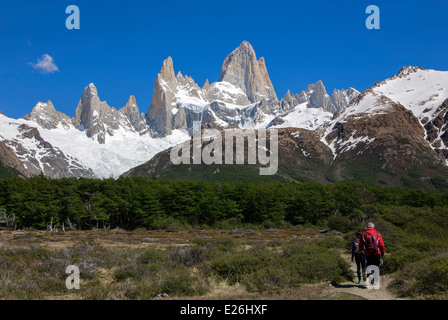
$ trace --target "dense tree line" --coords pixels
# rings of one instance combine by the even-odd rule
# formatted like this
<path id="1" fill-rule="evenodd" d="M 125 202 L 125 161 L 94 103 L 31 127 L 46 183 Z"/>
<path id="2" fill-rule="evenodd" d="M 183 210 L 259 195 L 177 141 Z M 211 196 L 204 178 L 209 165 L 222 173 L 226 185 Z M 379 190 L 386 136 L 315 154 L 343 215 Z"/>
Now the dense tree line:
<path id="1" fill-rule="evenodd" d="M 326 185 L 311 183 L 294 184 L 282 183 L 267 183 L 259 184 L 235 183 L 217 184 L 219 183 L 148 179 L 139 177 L 101 180 L 89 179 L 68 179 L 52 180 L 41 176 L 29 179 L 15 178 L 0 179 L 0 209 L 9 216 L 14 216 L 18 228 L 46 229 L 53 226 L 64 226 L 78 229 L 111 228 L 119 227 L 130 229 L 139 227 L 152 228 L 166 227 L 171 224 L 206 225 L 212 226 L 224 221 L 231 221 L 235 223 L 272 224 L 288 223 L 296 225 L 308 223 L 319 224 L 331 217 L 342 217 L 355 221 L 361 221 L 369 218 L 384 206 L 404 206 L 420 208 L 448 208 L 448 192 L 373 187 L 354 183 L 345 183 Z"/>

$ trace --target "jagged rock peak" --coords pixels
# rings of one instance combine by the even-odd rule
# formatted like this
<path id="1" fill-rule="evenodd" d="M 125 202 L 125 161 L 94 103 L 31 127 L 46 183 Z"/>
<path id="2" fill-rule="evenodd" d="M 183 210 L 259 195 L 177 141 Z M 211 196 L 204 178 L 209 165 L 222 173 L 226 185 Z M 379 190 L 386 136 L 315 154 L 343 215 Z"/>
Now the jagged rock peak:
<path id="1" fill-rule="evenodd" d="M 85 89 L 75 111 L 75 114 L 72 120 L 73 125 L 78 129 L 86 131 L 86 135 L 90 138 L 96 136 L 96 140 L 101 144 L 105 144 L 105 135 L 106 131 L 105 124 L 107 125 L 109 134 L 118 127 L 115 120 L 115 114 L 117 110 L 108 106 L 106 102 L 102 102 L 99 97 L 97 89 L 92 82 Z"/>
<path id="2" fill-rule="evenodd" d="M 281 110 L 284 112 L 286 112 L 292 109 L 296 106 L 298 105 L 298 103 L 295 97 L 291 94 L 290 90 L 287 91 L 287 92 L 281 100 L 280 102 Z"/>
<path id="3" fill-rule="evenodd" d="M 128 120 L 133 129 L 138 132 L 146 131 L 147 128 L 145 120 L 145 116 L 144 113 L 140 113 L 135 97 L 135 96 L 131 95 L 127 103 L 123 108 L 119 110 L 121 114 L 123 114 Z"/>
<path id="4" fill-rule="evenodd" d="M 240 45 L 240 46 L 233 51 L 232 54 L 238 52 L 238 51 L 242 51 L 252 56 L 256 56 L 255 52 L 252 46 L 248 41 L 244 40 Z"/>
<path id="5" fill-rule="evenodd" d="M 265 99 L 268 100 L 278 100 L 273 86 L 268 74 L 264 58 L 257 59 L 255 52 L 251 44 L 247 41 L 243 41 L 240 46 L 227 56 L 223 63 L 219 79 L 219 82 L 226 81 L 242 89 L 243 91 L 251 102 L 257 102 Z"/>
<path id="6" fill-rule="evenodd" d="M 137 105 L 135 96 L 133 95 L 131 95 L 126 106 L 135 106 Z"/>
<path id="7" fill-rule="evenodd" d="M 361 93 L 352 87 L 347 90 L 343 89 L 342 90 L 334 89 L 333 93 L 331 97 L 327 92 L 323 82 L 320 80 L 315 83 L 307 86 L 307 90 L 295 95 L 296 100 L 300 104 L 308 101 L 310 105 L 315 108 L 321 108 L 325 110 L 334 114 L 339 110 L 344 108 L 355 98 Z"/>
<path id="8" fill-rule="evenodd" d="M 173 61 L 171 57 L 169 57 L 165 60 L 164 60 L 159 76 L 164 80 L 170 82 L 172 82 L 176 80 L 176 77 L 174 71 Z"/>
<path id="9" fill-rule="evenodd" d="M 184 80 L 180 72 L 177 79 L 174 72 L 173 61 L 169 56 L 163 63 L 160 73 L 158 75 L 154 85 L 152 102 L 146 114 L 148 120 L 155 131 L 163 135 L 167 135 L 171 134 L 171 126 L 173 114 L 172 113 L 172 103 L 175 99 L 175 93 L 177 89 L 177 80 L 181 81 L 181 76 Z"/>
<path id="10" fill-rule="evenodd" d="M 281 102 L 285 101 L 289 101 L 288 102 L 293 100 L 294 98 L 293 94 L 292 96 L 290 90 L 288 90 L 286 94 L 285 94 L 281 100 Z"/>
<path id="11" fill-rule="evenodd" d="M 139 110 L 137 104 L 136 99 L 134 95 L 131 95 L 128 100 L 127 104 L 121 109 L 119 111 L 124 114 L 126 115 L 129 112 L 135 112 L 139 113 Z"/>
<path id="12" fill-rule="evenodd" d="M 419 70 L 423 70 L 425 69 L 420 66 L 403 66 L 400 70 L 397 75 L 399 77 L 403 77 L 409 75 L 409 74 L 417 72 Z"/>
<path id="13" fill-rule="evenodd" d="M 93 83 L 91 83 L 87 86 L 86 86 L 83 92 L 77 108 L 75 111 L 75 114 L 74 118 L 77 118 L 78 114 L 78 112 L 81 112 L 83 108 L 89 107 L 92 105 L 97 105 L 101 103 L 98 93 L 97 89 Z"/>
<path id="14" fill-rule="evenodd" d="M 326 89 L 322 81 L 323 80 L 319 80 L 315 83 L 311 84 L 310 83 L 307 87 L 306 93 L 310 94 L 315 93 L 326 95 L 327 93 Z"/>
<path id="15" fill-rule="evenodd" d="M 40 101 L 35 105 L 30 114 L 26 114 L 24 117 L 25 120 L 35 120 L 34 118 L 44 115 L 48 115 L 52 116 L 56 114 L 57 112 L 51 100 L 49 100 L 45 103 Z"/>
<path id="16" fill-rule="evenodd" d="M 46 103 L 42 102 L 39 101 L 35 106 L 32 111 L 32 113 L 40 112 L 45 111 L 56 112 L 56 110 L 51 100 L 48 100 Z"/>
<path id="17" fill-rule="evenodd" d="M 311 84 L 307 86 L 307 91 L 302 91 L 300 95 L 295 96 L 299 103 L 303 103 L 304 102 L 309 101 L 312 107 L 318 108 L 322 108 L 327 111 L 329 111 L 329 106 L 331 98 L 327 93 L 326 89 L 322 81 L 320 80 L 315 83 L 316 84 Z"/>
<path id="18" fill-rule="evenodd" d="M 98 91 L 94 83 L 90 83 L 85 89 L 83 93 L 83 95 L 85 95 L 89 98 L 96 97 L 94 96 L 98 97 Z"/>
<path id="19" fill-rule="evenodd" d="M 314 86 L 319 88 L 323 88 L 321 89 L 326 90 L 324 85 L 322 81 L 323 80 L 318 80 Z"/>
<path id="20" fill-rule="evenodd" d="M 335 88 L 331 97 L 331 112 L 336 113 L 336 112 L 345 108 L 357 97 L 361 94 L 360 93 L 359 91 L 351 87 L 350 88 L 346 90 L 344 89 L 340 90 L 336 89 Z"/>
<path id="21" fill-rule="evenodd" d="M 81 112 L 87 108 L 98 107 L 99 107 L 100 101 L 97 89 L 93 83 L 91 83 L 87 86 L 86 86 L 83 92 L 77 108 L 75 111 L 75 114 L 74 119 L 78 120 L 82 120 L 79 117 Z"/>
<path id="22" fill-rule="evenodd" d="M 66 129 L 70 128 L 71 120 L 68 116 L 63 113 L 57 111 L 50 99 L 46 103 L 42 102 L 38 102 L 32 110 L 30 114 L 26 114 L 23 119 L 35 122 L 45 129 L 56 129 L 60 123 Z"/>

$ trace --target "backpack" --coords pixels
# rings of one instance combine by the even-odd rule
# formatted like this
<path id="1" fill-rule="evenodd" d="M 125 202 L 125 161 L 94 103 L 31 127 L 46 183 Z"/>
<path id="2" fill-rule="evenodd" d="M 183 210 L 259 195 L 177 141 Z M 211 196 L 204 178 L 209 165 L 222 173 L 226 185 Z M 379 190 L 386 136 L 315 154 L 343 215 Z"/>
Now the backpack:
<path id="1" fill-rule="evenodd" d="M 378 244 L 378 236 L 377 238 L 378 233 L 373 234 L 373 235 L 369 233 L 365 233 L 365 251 L 366 255 L 372 256 L 377 254 L 379 249 Z"/>
<path id="2" fill-rule="evenodd" d="M 353 241 L 352 248 L 353 248 L 353 252 L 356 254 L 359 254 L 360 253 L 359 248 L 359 240 L 360 240 L 359 238 L 355 238 Z"/>

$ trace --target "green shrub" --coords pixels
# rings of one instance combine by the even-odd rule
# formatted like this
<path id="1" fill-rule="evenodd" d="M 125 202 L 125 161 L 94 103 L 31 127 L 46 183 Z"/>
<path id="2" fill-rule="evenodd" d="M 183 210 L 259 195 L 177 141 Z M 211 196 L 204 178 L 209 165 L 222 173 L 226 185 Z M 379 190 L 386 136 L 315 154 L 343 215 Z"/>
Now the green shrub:
<path id="1" fill-rule="evenodd" d="M 352 279 L 352 272 L 348 263 L 343 260 L 338 253 L 323 247 L 313 246 L 305 247 L 289 257 L 288 263 L 291 264 L 301 279 L 306 283 L 314 283 L 330 281 L 330 282 L 337 283 Z"/>
<path id="2" fill-rule="evenodd" d="M 325 248 L 332 249 L 345 249 L 347 244 L 347 243 L 343 238 L 335 236 L 326 236 L 322 239 L 316 240 L 315 243 L 316 246 L 321 246 Z M 350 251 L 351 249 L 351 240 L 353 239 L 350 239 Z"/>
<path id="3" fill-rule="evenodd" d="M 430 263 L 429 268 L 426 272 L 422 272 L 420 276 L 420 280 L 421 290 L 427 292 L 431 294 L 448 294 L 448 256 L 443 257 L 445 258 L 436 259 Z"/>
<path id="4" fill-rule="evenodd" d="M 185 296 L 202 295 L 206 293 L 207 288 L 200 283 L 197 278 L 194 277 L 189 274 L 188 270 L 183 269 L 173 271 L 169 276 L 164 276 L 158 286 L 158 291 L 172 296 Z"/>
<path id="5" fill-rule="evenodd" d="M 156 215 L 158 216 L 153 216 L 149 218 L 147 218 L 146 227 L 151 230 L 167 230 L 171 228 L 178 228 L 184 225 L 180 220 L 170 216 L 164 216 Z"/>
<path id="6" fill-rule="evenodd" d="M 204 295 L 208 290 L 208 282 L 193 275 L 191 273 L 189 269 L 181 267 L 182 268 L 167 268 L 154 277 L 147 277 L 138 282 L 135 288 L 129 288 L 126 292 L 126 297 L 133 300 L 140 299 L 148 300 L 160 296 L 180 297 L 200 295 Z"/>
<path id="7" fill-rule="evenodd" d="M 359 229 L 359 223 L 355 221 L 349 219 L 349 217 L 341 216 L 333 216 L 329 218 L 328 217 L 327 224 L 328 228 L 334 230 L 339 231 L 345 233 L 351 231 L 353 231 Z"/>
<path id="8" fill-rule="evenodd" d="M 247 253 L 237 253 L 239 254 L 228 255 L 219 257 L 212 261 L 212 269 L 215 274 L 222 278 L 227 280 L 230 285 L 234 284 L 239 281 L 245 276 L 254 272 L 263 266 L 263 262 L 260 258 Z"/>
<path id="9" fill-rule="evenodd" d="M 396 279 L 391 284 L 391 288 L 403 296 L 410 296 L 412 297 L 434 295 L 443 295 L 448 294 L 448 253 L 444 253 L 434 258 L 412 263 L 405 266 L 399 273 Z"/>
<path id="10" fill-rule="evenodd" d="M 242 279 L 242 283 L 249 292 L 262 292 L 275 293 L 285 289 L 295 288 L 299 288 L 303 281 L 298 274 L 291 269 L 284 265 L 274 264 L 270 264 L 248 275 Z"/>
<path id="11" fill-rule="evenodd" d="M 139 256 L 137 259 L 137 263 L 146 264 L 164 263 L 167 259 L 164 253 L 163 253 L 159 250 L 154 249 L 150 249 L 145 251 L 141 254 Z"/>
<path id="12" fill-rule="evenodd" d="M 205 238 L 199 238 L 194 241 L 198 246 L 203 247 L 208 247 L 208 251 L 210 252 L 214 251 L 225 252 L 229 252 L 233 250 L 236 246 L 236 242 L 233 239 L 229 238 L 215 238 L 211 239 Z"/>
<path id="13" fill-rule="evenodd" d="M 384 273 L 393 273 L 403 269 L 408 264 L 421 261 L 429 257 L 430 255 L 411 249 L 411 250 L 403 248 L 396 250 L 393 254 L 387 255 L 384 259 Z"/>
<path id="14" fill-rule="evenodd" d="M 168 258 L 172 263 L 176 264 L 180 264 L 187 267 L 191 267 L 199 264 L 208 259 L 208 255 L 211 249 L 207 247 L 174 247 L 171 251 Z"/>

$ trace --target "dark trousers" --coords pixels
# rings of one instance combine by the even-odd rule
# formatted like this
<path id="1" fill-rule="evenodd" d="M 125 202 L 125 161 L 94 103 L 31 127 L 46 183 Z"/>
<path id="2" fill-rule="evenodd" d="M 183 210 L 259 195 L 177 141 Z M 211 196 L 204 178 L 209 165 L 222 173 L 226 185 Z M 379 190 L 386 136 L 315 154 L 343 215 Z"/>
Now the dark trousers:
<path id="1" fill-rule="evenodd" d="M 372 256 L 366 256 L 366 260 L 367 266 L 371 265 L 375 265 L 379 267 L 381 262 L 381 256 L 379 255 L 376 255 Z"/>
<path id="2" fill-rule="evenodd" d="M 361 280 L 361 272 L 364 273 L 365 273 L 366 269 L 366 259 L 364 255 L 362 254 L 355 254 L 355 260 L 357 268 L 358 281 L 359 280 Z"/>
<path id="3" fill-rule="evenodd" d="M 382 276 L 383 272 L 382 268 L 380 268 L 381 261 L 381 257 L 380 255 L 376 255 L 374 256 L 367 256 L 366 258 L 366 262 L 367 266 L 371 265 L 375 265 L 379 267 L 380 269 L 380 273 Z"/>

